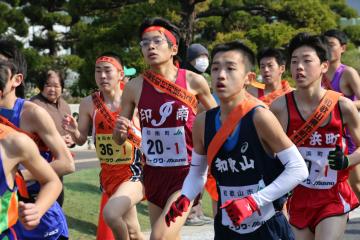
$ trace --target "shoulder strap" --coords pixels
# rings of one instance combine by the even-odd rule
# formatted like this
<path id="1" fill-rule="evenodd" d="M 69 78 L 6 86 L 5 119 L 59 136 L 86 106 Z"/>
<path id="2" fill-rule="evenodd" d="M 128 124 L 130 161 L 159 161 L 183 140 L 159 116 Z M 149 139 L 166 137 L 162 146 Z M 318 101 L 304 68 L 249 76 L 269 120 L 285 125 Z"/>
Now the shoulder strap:
<path id="1" fill-rule="evenodd" d="M 95 107 L 104 117 L 109 126 L 113 127 L 115 124 L 115 120 L 116 120 L 110 111 L 105 105 L 103 100 L 99 97 L 101 96 L 95 92 L 91 95 Z M 139 148 L 141 143 L 141 138 L 138 137 L 134 131 L 130 128 L 128 132 L 128 139 L 126 139 L 130 141 L 131 145 L 132 143 L 135 147 Z"/>
<path id="2" fill-rule="evenodd" d="M 196 115 L 198 102 L 196 96 L 191 93 L 185 89 L 170 81 L 161 75 L 154 72 L 150 70 L 143 72 L 143 79 L 145 80 L 154 87 L 162 91 L 179 100 L 189 106 L 193 111 Z"/>
<path id="3" fill-rule="evenodd" d="M 316 110 L 314 112 L 298 130 L 293 133 L 290 137 L 290 138 L 296 146 L 298 146 L 302 144 L 327 118 L 334 108 L 339 99 L 339 98 L 342 94 L 331 90 L 327 90 L 327 91 Z"/>

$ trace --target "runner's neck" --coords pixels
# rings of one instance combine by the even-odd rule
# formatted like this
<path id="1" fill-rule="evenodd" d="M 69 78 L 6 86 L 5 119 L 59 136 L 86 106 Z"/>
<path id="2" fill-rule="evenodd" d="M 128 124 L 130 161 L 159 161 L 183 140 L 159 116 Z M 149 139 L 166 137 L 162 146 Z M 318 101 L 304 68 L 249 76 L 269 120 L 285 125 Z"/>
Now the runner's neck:
<path id="1" fill-rule="evenodd" d="M 280 79 L 268 84 L 265 84 L 265 95 L 267 95 L 267 94 L 272 92 L 276 90 L 278 90 L 282 88 L 281 79 L 280 77 Z"/>
<path id="2" fill-rule="evenodd" d="M 221 122 L 223 122 L 234 108 L 236 108 L 242 101 L 246 101 L 247 99 L 246 95 L 246 91 L 247 90 L 243 89 L 237 94 L 232 96 L 228 99 L 224 100 L 220 100 L 220 108 L 221 114 L 220 118 Z"/>
<path id="3" fill-rule="evenodd" d="M 175 82 L 177 78 L 178 69 L 172 62 L 172 60 L 160 65 L 155 66 L 151 66 L 150 69 L 151 70 L 161 75 L 171 82 L 175 83 Z"/>
<path id="4" fill-rule="evenodd" d="M 15 94 L 15 92 L 6 93 L 5 91 L 5 96 L 0 97 L 0 107 L 8 109 L 12 109 L 14 106 L 17 98 Z"/>

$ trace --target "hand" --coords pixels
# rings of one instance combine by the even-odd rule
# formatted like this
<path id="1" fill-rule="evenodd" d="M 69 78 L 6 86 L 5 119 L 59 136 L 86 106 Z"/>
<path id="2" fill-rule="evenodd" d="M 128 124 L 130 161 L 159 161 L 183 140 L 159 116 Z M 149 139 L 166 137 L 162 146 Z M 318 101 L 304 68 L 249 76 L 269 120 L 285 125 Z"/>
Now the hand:
<path id="1" fill-rule="evenodd" d="M 27 230 L 31 230 L 35 228 L 40 222 L 41 217 L 37 205 L 33 203 L 25 203 L 21 201 L 19 203 L 19 219 L 20 221 Z"/>
<path id="2" fill-rule="evenodd" d="M 62 120 L 62 126 L 64 130 L 73 135 L 78 131 L 78 126 L 77 122 L 75 118 L 68 114 L 65 114 Z"/>
<path id="3" fill-rule="evenodd" d="M 126 140 L 128 133 L 128 131 L 131 127 L 131 121 L 125 117 L 119 116 L 116 121 L 115 124 L 113 131 L 113 134 L 117 137 L 123 140 L 124 141 Z"/>
<path id="4" fill-rule="evenodd" d="M 181 216 L 182 216 L 182 213 L 187 211 L 190 204 L 190 200 L 184 195 L 182 195 L 174 202 L 173 202 L 168 212 L 165 217 L 166 224 L 169 228 L 170 224 L 170 221 L 175 222 L 176 217 Z"/>
<path id="5" fill-rule="evenodd" d="M 220 208 L 225 208 L 226 211 L 229 217 L 232 221 L 235 226 L 239 226 L 245 219 L 249 217 L 256 211 L 260 212 L 259 208 L 257 204 L 251 195 L 249 195 L 244 198 L 242 198 L 232 199 L 225 202 Z"/>
<path id="6" fill-rule="evenodd" d="M 329 167 L 334 170 L 341 170 L 345 169 L 349 166 L 349 162 L 348 157 L 344 154 L 339 145 L 336 145 L 336 149 L 329 152 L 328 157 L 328 159 Z"/>
<path id="7" fill-rule="evenodd" d="M 62 137 L 67 147 L 71 147 L 74 146 L 75 143 L 71 135 L 69 134 L 67 134 L 63 136 Z"/>

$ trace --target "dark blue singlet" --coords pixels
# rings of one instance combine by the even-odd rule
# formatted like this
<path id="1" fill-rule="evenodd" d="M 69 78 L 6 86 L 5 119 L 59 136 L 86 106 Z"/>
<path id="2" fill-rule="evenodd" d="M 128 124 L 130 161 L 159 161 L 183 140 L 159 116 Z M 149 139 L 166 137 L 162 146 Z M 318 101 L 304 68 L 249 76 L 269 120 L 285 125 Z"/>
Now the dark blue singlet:
<path id="1" fill-rule="evenodd" d="M 263 148 L 256 131 L 253 121 L 254 109 L 244 116 L 232 134 L 226 141 L 213 160 L 210 170 L 216 181 L 217 185 L 217 191 L 219 195 L 218 208 L 218 212 L 215 218 L 214 228 L 215 230 L 215 239 L 219 239 L 276 240 L 290 240 L 295 239 L 289 224 L 284 216 L 280 211 L 285 200 L 284 197 L 278 200 L 261 208 L 261 215 L 255 213 L 247 219 L 238 227 L 233 226 L 225 210 L 219 208 L 226 200 L 234 198 L 241 198 L 256 192 L 268 185 L 285 169 L 279 160 L 268 155 Z M 219 107 L 206 112 L 205 130 L 204 139 L 206 151 L 217 130 L 221 127 Z"/>

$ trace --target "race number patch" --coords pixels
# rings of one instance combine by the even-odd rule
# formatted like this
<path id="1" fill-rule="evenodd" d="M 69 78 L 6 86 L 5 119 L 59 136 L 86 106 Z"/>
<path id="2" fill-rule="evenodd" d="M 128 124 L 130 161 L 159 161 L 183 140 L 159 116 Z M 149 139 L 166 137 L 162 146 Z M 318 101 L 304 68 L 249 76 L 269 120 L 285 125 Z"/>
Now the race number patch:
<path id="1" fill-rule="evenodd" d="M 304 147 L 300 147 L 299 150 L 305 161 L 307 165 L 309 173 L 309 177 L 300 184 L 304 186 L 313 189 L 330 189 L 336 184 L 337 180 L 337 171 L 333 170 L 329 168 L 327 158 L 329 151 L 333 150 L 333 148 L 320 148 Z"/>
<path id="2" fill-rule="evenodd" d="M 261 215 L 258 214 L 258 212 L 254 212 L 250 217 L 246 219 L 238 226 L 234 226 L 225 209 L 221 209 L 222 219 L 222 225 L 227 227 L 231 230 L 238 233 L 243 234 L 254 232 L 256 230 L 266 221 L 272 217 L 275 213 L 274 209 L 273 204 L 268 204 L 260 208 Z M 263 180 L 262 180 L 257 184 L 245 186 L 219 186 L 221 199 L 221 204 L 224 204 L 228 200 L 236 198 L 242 198 L 246 196 L 256 192 L 265 187 Z"/>
<path id="3" fill-rule="evenodd" d="M 131 164 L 134 157 L 134 148 L 132 144 L 130 144 L 127 140 L 124 144 L 120 145 L 116 144 L 113 139 L 111 134 L 97 134 L 95 144 L 96 148 L 96 152 L 101 164 Z"/>
<path id="4" fill-rule="evenodd" d="M 144 127 L 142 130 L 142 143 L 141 148 L 146 157 L 146 164 L 152 166 L 167 167 L 184 166 L 188 165 L 188 156 L 187 152 L 184 126 L 179 127 L 163 128 L 150 128 Z"/>

